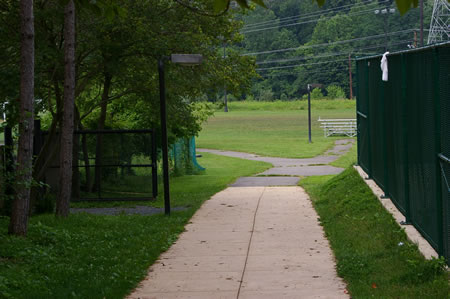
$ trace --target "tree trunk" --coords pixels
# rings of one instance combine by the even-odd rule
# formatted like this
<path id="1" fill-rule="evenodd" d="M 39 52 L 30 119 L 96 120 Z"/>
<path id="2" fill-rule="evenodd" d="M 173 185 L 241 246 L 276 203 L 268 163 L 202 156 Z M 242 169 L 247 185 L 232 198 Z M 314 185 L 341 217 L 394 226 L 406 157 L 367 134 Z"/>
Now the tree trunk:
<path id="1" fill-rule="evenodd" d="M 69 213 L 69 207 L 71 195 L 72 179 L 73 144 L 73 125 L 74 113 L 75 91 L 75 9 L 74 0 L 69 0 L 64 11 L 64 56 L 65 64 L 64 87 L 64 100 L 63 113 L 60 137 L 60 176 L 59 193 L 56 202 L 56 216 L 67 217 Z"/>
<path id="2" fill-rule="evenodd" d="M 107 107 L 109 96 L 109 92 L 111 84 L 112 77 L 109 73 L 105 72 L 104 84 L 102 97 L 101 102 L 101 111 L 98 123 L 98 130 L 104 130 L 105 126 Z M 95 173 L 94 191 L 99 191 L 101 182 L 101 167 L 98 167 L 102 164 L 103 144 L 103 135 L 98 133 L 96 142 Z"/>
<path id="3" fill-rule="evenodd" d="M 32 167 L 34 114 L 34 109 L 33 105 L 34 97 L 34 27 L 33 4 L 33 0 L 20 0 L 21 35 L 20 96 L 19 144 L 18 148 L 17 167 L 16 171 L 17 175 L 15 190 L 16 194 L 12 207 L 12 211 L 10 220 L 9 233 L 17 235 L 26 235 L 28 226 L 28 220 L 30 200 L 30 187 L 32 179 Z"/>

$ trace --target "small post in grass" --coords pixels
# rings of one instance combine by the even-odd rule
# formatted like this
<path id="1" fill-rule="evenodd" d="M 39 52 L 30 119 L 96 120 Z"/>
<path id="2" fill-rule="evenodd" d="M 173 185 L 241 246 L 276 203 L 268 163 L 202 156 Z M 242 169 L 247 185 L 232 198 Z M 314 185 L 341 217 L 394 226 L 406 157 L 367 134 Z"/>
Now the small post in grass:
<path id="1" fill-rule="evenodd" d="M 311 85 L 309 84 L 307 85 L 308 95 L 308 127 L 309 139 L 309 143 L 312 143 L 311 130 L 311 94 Z"/>
<path id="2" fill-rule="evenodd" d="M 323 88 L 323 86 L 322 84 L 314 83 L 312 84 L 307 84 L 308 96 L 308 123 L 309 139 L 309 143 L 312 143 L 311 128 L 311 89 L 314 88 Z"/>

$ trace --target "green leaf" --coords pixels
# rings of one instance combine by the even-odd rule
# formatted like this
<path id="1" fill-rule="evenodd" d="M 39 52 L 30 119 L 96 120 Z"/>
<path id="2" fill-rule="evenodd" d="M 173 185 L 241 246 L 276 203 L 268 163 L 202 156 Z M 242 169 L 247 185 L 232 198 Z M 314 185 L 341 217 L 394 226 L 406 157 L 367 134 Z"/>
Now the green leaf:
<path id="1" fill-rule="evenodd" d="M 409 9 L 413 7 L 417 7 L 418 3 L 418 0 L 396 0 L 397 7 L 401 15 L 405 14 Z"/>
<path id="2" fill-rule="evenodd" d="M 237 3 L 243 8 L 249 8 L 249 6 L 247 2 L 247 0 L 236 0 Z"/>
<path id="3" fill-rule="evenodd" d="M 263 0 L 253 0 L 251 1 L 265 8 L 267 8 L 267 7 L 264 2 Z"/>
<path id="4" fill-rule="evenodd" d="M 230 0 L 214 0 L 214 11 L 217 13 L 224 11 L 227 7 L 229 3 Z"/>
<path id="5" fill-rule="evenodd" d="M 319 7 L 321 7 L 325 4 L 325 0 L 316 0 L 317 4 L 318 2 Z"/>
<path id="6" fill-rule="evenodd" d="M 103 13 L 102 12 L 99 6 L 97 5 L 91 5 L 89 6 L 91 11 L 98 16 L 99 16 Z"/>

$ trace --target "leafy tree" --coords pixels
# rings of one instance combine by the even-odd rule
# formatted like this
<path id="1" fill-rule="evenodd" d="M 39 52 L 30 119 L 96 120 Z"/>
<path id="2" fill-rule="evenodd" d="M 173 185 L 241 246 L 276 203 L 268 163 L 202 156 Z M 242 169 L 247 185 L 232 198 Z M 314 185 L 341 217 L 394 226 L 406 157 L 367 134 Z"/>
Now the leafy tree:
<path id="1" fill-rule="evenodd" d="M 336 84 L 342 87 L 348 96 L 350 92 L 348 70 L 348 55 L 353 59 L 357 56 L 362 56 L 378 54 L 384 50 L 385 38 L 384 31 L 398 31 L 419 27 L 419 13 L 417 9 L 409 11 L 400 17 L 396 15 L 377 15 L 373 12 L 378 5 L 374 2 L 329 0 L 319 10 L 316 3 L 292 1 L 267 2 L 269 12 L 265 12 L 263 8 L 258 8 L 242 17 L 245 25 L 243 31 L 245 35 L 242 52 L 251 53 L 282 49 L 298 49 L 294 51 L 284 51 L 261 54 L 256 56 L 262 79 L 255 80 L 251 90 L 254 95 L 258 95 L 260 89 L 271 88 L 277 98 L 284 92 L 291 98 L 299 97 L 307 92 L 306 87 L 307 83 L 321 83 L 325 85 Z M 411 30 L 400 34 L 387 36 L 388 50 L 406 49 L 407 41 L 413 43 L 414 34 Z M 433 1 L 429 0 L 425 2 L 425 15 L 430 15 Z M 376 35 L 379 37 L 359 40 L 356 38 Z M 273 22 L 256 25 L 250 25 L 262 22 L 266 19 Z M 311 12 L 316 12 L 314 18 L 307 16 Z M 332 13 L 325 11 L 327 9 L 335 9 Z M 398 2 L 410 3 L 412 2 L 399 0 Z M 354 40 L 350 43 L 343 41 L 347 40 Z M 282 18 L 292 18 L 283 21 Z M 294 26 L 281 27 L 290 24 Z"/>

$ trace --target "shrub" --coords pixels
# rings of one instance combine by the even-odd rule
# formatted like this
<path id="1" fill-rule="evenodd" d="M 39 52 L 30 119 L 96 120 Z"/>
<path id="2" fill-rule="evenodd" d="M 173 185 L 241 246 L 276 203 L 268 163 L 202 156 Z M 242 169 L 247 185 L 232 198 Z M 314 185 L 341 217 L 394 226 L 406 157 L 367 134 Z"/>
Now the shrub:
<path id="1" fill-rule="evenodd" d="M 272 91 L 273 90 L 268 89 L 261 91 L 261 92 L 259 96 L 259 101 L 267 101 L 267 102 L 275 100 L 274 99 L 274 95 Z"/>
<path id="2" fill-rule="evenodd" d="M 320 88 L 314 88 L 311 92 L 311 99 L 323 99 L 324 97 L 322 93 Z"/>
<path id="3" fill-rule="evenodd" d="M 344 99 L 346 96 L 344 91 L 340 86 L 334 85 L 329 85 L 326 89 L 327 93 L 327 97 L 330 99 Z"/>

